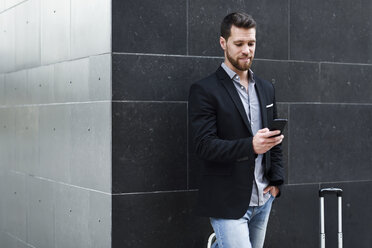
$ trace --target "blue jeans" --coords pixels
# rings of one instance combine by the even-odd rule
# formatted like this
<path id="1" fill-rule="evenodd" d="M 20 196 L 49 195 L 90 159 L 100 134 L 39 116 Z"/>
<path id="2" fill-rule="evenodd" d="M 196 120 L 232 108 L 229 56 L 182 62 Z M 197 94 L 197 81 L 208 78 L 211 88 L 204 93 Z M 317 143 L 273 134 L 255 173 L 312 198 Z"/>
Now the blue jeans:
<path id="1" fill-rule="evenodd" d="M 212 246 L 212 248 L 263 248 L 267 225 L 271 209 L 272 203 L 274 201 L 274 197 L 272 195 L 269 200 L 262 206 L 254 207 L 249 207 L 247 211 L 243 217 L 237 220 L 233 219 L 228 219 L 210 218 L 210 221 L 216 235 L 217 240 Z"/>

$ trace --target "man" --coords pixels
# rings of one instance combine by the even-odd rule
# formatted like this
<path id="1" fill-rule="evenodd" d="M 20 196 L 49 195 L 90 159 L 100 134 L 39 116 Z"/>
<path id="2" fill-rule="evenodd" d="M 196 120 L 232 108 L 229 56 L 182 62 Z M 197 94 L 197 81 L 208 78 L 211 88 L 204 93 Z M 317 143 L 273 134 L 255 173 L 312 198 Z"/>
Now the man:
<path id="1" fill-rule="evenodd" d="M 192 141 L 197 155 L 203 161 L 202 176 L 202 181 L 200 186 L 197 210 L 200 215 L 210 217 L 210 221 L 216 235 L 217 241 L 213 246 L 220 248 L 263 248 L 267 224 L 273 200 L 279 195 L 279 186 L 283 184 L 284 176 L 282 161 L 281 143 L 284 137 L 279 131 L 269 131 L 268 127 L 277 116 L 274 87 L 271 83 L 260 79 L 250 69 L 254 57 L 256 45 L 256 24 L 252 17 L 244 13 L 233 13 L 226 16 L 221 25 L 220 45 L 224 52 L 224 61 L 216 72 L 191 86 L 189 97 L 189 118 Z"/>

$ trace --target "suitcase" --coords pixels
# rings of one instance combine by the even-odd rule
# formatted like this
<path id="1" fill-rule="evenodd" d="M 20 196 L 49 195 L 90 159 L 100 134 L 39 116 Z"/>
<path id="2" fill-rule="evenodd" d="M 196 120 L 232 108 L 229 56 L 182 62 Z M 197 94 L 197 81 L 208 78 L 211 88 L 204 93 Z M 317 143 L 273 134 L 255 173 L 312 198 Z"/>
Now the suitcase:
<path id="1" fill-rule="evenodd" d="M 343 243 L 342 222 L 342 189 L 336 188 L 325 188 L 319 190 L 320 208 L 320 248 L 325 248 L 325 237 L 326 239 L 325 232 L 324 209 L 324 197 L 327 195 L 337 195 L 338 203 L 338 248 L 342 248 L 343 247 Z"/>

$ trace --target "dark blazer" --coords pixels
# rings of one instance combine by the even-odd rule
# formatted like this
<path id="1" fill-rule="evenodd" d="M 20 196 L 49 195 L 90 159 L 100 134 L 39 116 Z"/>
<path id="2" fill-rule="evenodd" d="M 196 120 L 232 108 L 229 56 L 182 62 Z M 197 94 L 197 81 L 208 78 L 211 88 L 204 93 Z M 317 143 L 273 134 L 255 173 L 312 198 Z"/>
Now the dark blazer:
<path id="1" fill-rule="evenodd" d="M 193 147 L 197 155 L 202 161 L 203 167 L 198 199 L 197 211 L 200 215 L 219 218 L 238 219 L 244 215 L 249 206 L 254 176 L 255 159 L 258 155 L 254 153 L 252 142 L 253 135 L 241 100 L 231 79 L 221 66 L 215 73 L 193 84 L 190 89 L 189 96 L 189 122 Z M 263 127 L 268 127 L 277 116 L 274 86 L 270 83 L 254 76 L 256 90 L 260 103 L 262 122 Z M 265 175 L 271 185 L 280 186 L 284 181 L 281 145 L 277 145 L 264 154 L 263 163 L 265 167 Z"/>

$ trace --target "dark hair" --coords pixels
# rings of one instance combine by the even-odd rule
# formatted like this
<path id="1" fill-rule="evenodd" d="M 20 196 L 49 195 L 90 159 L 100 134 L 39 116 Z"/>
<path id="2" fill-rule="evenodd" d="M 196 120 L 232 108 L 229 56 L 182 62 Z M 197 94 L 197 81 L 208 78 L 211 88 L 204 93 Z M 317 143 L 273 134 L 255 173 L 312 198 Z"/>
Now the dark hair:
<path id="1" fill-rule="evenodd" d="M 221 36 L 226 40 L 228 39 L 231 33 L 231 29 L 232 25 L 233 25 L 239 28 L 244 28 L 248 29 L 252 28 L 256 28 L 256 23 L 254 19 L 250 15 L 240 12 L 235 12 L 227 15 L 223 20 L 221 24 Z"/>

